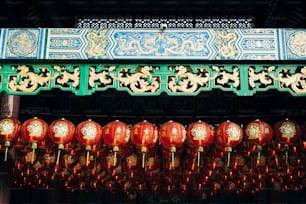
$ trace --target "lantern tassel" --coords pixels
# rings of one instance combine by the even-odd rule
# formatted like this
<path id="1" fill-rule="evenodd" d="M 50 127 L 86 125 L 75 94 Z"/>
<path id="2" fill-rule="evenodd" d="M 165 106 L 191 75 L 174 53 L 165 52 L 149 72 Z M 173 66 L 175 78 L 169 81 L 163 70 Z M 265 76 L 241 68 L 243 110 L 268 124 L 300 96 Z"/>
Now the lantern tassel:
<path id="1" fill-rule="evenodd" d="M 174 152 L 171 152 L 171 164 L 172 170 L 173 170 L 175 166 L 174 161 L 175 158 L 174 155 L 175 157 Z"/>
<path id="2" fill-rule="evenodd" d="M 197 166 L 199 170 L 200 165 L 200 161 L 201 153 L 199 150 L 197 153 Z"/>
<path id="3" fill-rule="evenodd" d="M 285 145 L 284 149 L 285 147 L 285 158 L 286 164 L 288 167 L 288 160 L 289 146 L 287 145 Z"/>
<path id="4" fill-rule="evenodd" d="M 7 145 L 5 148 L 4 162 L 8 161 L 7 160 L 8 148 L 8 147 Z"/>
<path id="5" fill-rule="evenodd" d="M 145 168 L 145 163 L 146 155 L 144 151 L 142 154 L 142 168 Z"/>
<path id="6" fill-rule="evenodd" d="M 33 147 L 32 151 L 31 164 L 35 163 L 34 162 L 35 149 Z"/>
<path id="7" fill-rule="evenodd" d="M 227 153 L 227 167 L 229 167 L 230 163 L 230 159 L 231 153 L 229 150 Z"/>
<path id="8" fill-rule="evenodd" d="M 56 162 L 56 166 L 60 165 L 59 164 L 60 157 L 61 151 L 61 149 L 58 149 L 57 159 Z"/>
<path id="9" fill-rule="evenodd" d="M 286 164 L 288 167 L 288 150 L 286 150 L 285 153 Z"/>
<path id="10" fill-rule="evenodd" d="M 201 157 L 201 152 L 204 152 L 204 148 L 203 147 L 199 147 L 197 151 L 197 168 L 199 172 Z"/>
<path id="11" fill-rule="evenodd" d="M 89 159 L 90 153 L 91 152 L 87 151 L 86 158 L 86 164 L 87 168 L 89 164 Z"/>
<path id="12" fill-rule="evenodd" d="M 261 152 L 262 151 L 258 151 L 257 155 L 258 153 L 257 158 L 257 166 L 258 166 L 260 162 Z"/>
<path id="13" fill-rule="evenodd" d="M 174 153 L 176 152 L 176 147 L 172 146 L 174 147 L 171 147 L 171 166 L 172 168 L 171 169 L 173 170 L 175 166 L 174 161 L 175 157 Z"/>
<path id="14" fill-rule="evenodd" d="M 261 154 L 262 148 L 262 146 L 257 146 L 257 152 L 258 150 L 257 157 L 257 167 L 259 165 L 260 161 Z"/>
<path id="15" fill-rule="evenodd" d="M 227 163 L 226 167 L 228 168 L 230 164 L 230 158 L 232 150 L 232 147 L 226 147 L 226 149 L 225 149 L 227 153 Z"/>
<path id="16" fill-rule="evenodd" d="M 37 143 L 32 143 L 32 151 L 31 164 L 33 164 L 34 163 L 35 151 L 37 148 Z"/>
<path id="17" fill-rule="evenodd" d="M 114 160 L 113 166 L 116 166 L 117 160 L 117 151 L 115 151 L 114 154 L 114 159 L 113 162 Z"/>

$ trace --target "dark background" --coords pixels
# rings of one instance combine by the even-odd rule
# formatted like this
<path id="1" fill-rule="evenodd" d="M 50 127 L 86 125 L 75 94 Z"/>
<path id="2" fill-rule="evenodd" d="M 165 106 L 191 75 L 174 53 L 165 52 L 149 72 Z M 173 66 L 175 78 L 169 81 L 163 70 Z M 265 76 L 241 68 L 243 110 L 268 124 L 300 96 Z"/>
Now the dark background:
<path id="1" fill-rule="evenodd" d="M 223 17 L 235 18 L 236 17 L 249 17 L 254 19 L 254 27 L 261 28 L 271 27 L 278 28 L 282 27 L 291 28 L 301 28 L 305 27 L 306 15 L 305 0 L 210 0 L 117 0 L 1 0 L 0 27 L 74 27 L 78 18 L 87 17 L 124 17 L 139 18 L 156 16 L 159 17 L 201 17 L 205 18 L 210 17 L 216 18 Z"/>

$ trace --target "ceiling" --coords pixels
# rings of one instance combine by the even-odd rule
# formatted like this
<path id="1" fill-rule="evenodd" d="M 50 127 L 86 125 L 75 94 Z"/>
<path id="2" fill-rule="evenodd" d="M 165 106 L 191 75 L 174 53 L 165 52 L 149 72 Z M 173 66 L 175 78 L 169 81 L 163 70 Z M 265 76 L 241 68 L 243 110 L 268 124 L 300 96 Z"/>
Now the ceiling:
<path id="1" fill-rule="evenodd" d="M 305 27 L 306 17 L 306 12 L 304 0 L 257 0 L 253 1 L 247 0 L 189 0 L 187 1 L 179 0 L 101 0 L 31 0 L 1 0 L 0 27 L 75 27 L 78 18 L 87 17 L 130 17 L 134 18 L 141 17 L 200 17 L 204 18 L 215 17 L 228 17 L 232 18 L 239 17 L 250 17 L 254 19 L 254 27 L 285 27 L 300 28 Z"/>

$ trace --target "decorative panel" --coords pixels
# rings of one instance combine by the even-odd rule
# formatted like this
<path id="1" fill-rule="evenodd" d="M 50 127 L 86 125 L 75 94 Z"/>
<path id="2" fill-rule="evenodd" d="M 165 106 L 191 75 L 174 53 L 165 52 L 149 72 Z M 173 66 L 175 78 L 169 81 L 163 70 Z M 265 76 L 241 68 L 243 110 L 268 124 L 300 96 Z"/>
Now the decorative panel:
<path id="1" fill-rule="evenodd" d="M 144 60 L 148 59 L 157 60 L 164 59 L 187 60 L 305 60 L 306 29 L 207 29 L 181 28 L 171 29 L 145 28 L 137 29 L 127 28 L 123 29 L 117 28 L 113 29 L 69 28 L 9 29 L 0 29 L 0 59 L 40 59 L 73 60 L 101 59 L 116 60 Z"/>
<path id="2" fill-rule="evenodd" d="M 115 89 L 118 91 L 127 91 L 130 95 L 141 96 L 147 95 L 152 96 L 160 95 L 162 92 L 172 96 L 192 96 L 197 95 L 201 92 L 209 91 L 216 89 L 232 92 L 239 96 L 250 96 L 258 92 L 267 91 L 271 89 L 287 92 L 294 96 L 306 96 L 306 65 L 300 64 L 191 64 L 94 64 L 96 63 L 86 64 L 50 63 L 48 64 L 0 64 L 0 91 L 4 91 L 9 94 L 22 95 L 32 95 L 55 88 L 65 91 L 70 91 L 77 95 L 89 95 L 95 92 L 104 91 L 108 89 Z"/>

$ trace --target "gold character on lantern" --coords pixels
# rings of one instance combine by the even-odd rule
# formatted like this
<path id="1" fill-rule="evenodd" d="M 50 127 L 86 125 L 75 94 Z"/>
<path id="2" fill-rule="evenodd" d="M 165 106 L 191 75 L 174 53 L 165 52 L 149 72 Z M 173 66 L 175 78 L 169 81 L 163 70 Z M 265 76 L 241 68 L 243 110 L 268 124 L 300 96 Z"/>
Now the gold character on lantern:
<path id="1" fill-rule="evenodd" d="M 195 127 L 191 129 L 191 133 L 193 136 L 193 140 L 203 140 L 207 137 L 207 133 L 206 129 L 201 126 L 195 126 Z"/>
<path id="2" fill-rule="evenodd" d="M 97 129 L 95 125 L 90 124 L 86 124 L 81 130 L 81 131 L 83 135 L 83 139 L 90 140 L 95 139 L 97 134 Z"/>
<path id="3" fill-rule="evenodd" d="M 43 126 L 41 122 L 37 121 L 32 121 L 28 127 L 27 128 L 27 129 L 32 137 L 40 137 L 43 131 Z"/>
<path id="4" fill-rule="evenodd" d="M 231 125 L 226 131 L 229 136 L 229 139 L 232 141 L 238 141 L 240 138 L 240 129 L 235 126 L 233 126 Z"/>
<path id="5" fill-rule="evenodd" d="M 257 124 L 253 123 L 252 123 L 248 126 L 247 131 L 249 136 L 248 138 L 249 140 L 253 140 L 259 138 L 259 128 Z"/>
<path id="6" fill-rule="evenodd" d="M 0 124 L 0 132 L 2 135 L 11 134 L 13 133 L 14 127 L 14 123 L 10 120 L 5 120 L 7 119 L 3 120 L 2 120 Z"/>
<path id="7" fill-rule="evenodd" d="M 285 122 L 284 121 L 279 129 L 282 134 L 282 137 L 285 138 L 293 138 L 296 133 L 296 129 L 294 124 L 292 122 L 288 121 Z"/>
<path id="8" fill-rule="evenodd" d="M 58 137 L 58 138 L 67 136 L 68 132 L 68 127 L 66 123 L 64 122 L 57 122 L 54 126 L 52 130 L 53 130 L 55 134 L 54 133 L 54 137 Z"/>

